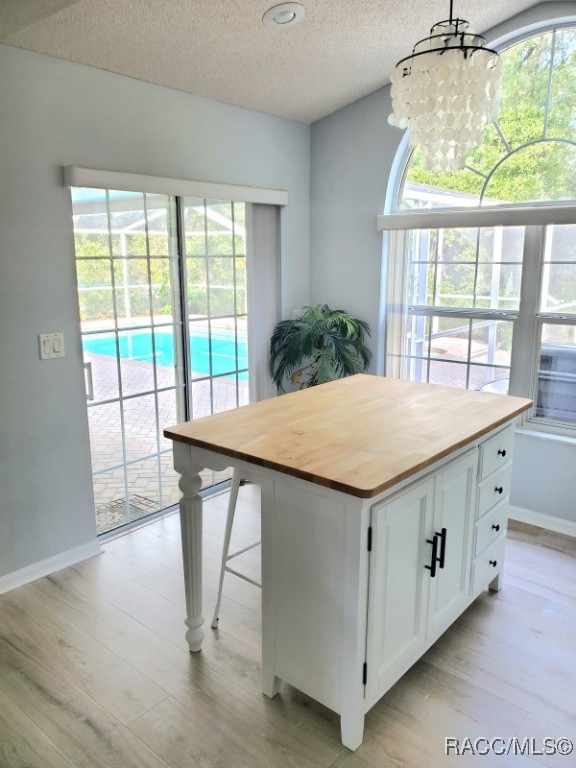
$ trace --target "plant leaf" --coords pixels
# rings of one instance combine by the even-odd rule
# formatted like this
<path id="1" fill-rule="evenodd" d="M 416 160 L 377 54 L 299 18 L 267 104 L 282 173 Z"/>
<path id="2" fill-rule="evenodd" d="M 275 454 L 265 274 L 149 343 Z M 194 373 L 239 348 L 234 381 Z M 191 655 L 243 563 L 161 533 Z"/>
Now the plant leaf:
<path id="1" fill-rule="evenodd" d="M 272 377 L 279 391 L 284 391 L 284 381 L 293 377 L 299 380 L 301 386 L 313 386 L 343 376 L 351 375 L 366 370 L 371 358 L 371 353 L 365 342 L 366 336 L 370 336 L 370 329 L 367 323 L 354 317 L 344 310 L 331 308 L 325 304 L 305 308 L 301 316 L 291 320 L 280 321 L 275 327 L 271 338 L 269 368 Z"/>

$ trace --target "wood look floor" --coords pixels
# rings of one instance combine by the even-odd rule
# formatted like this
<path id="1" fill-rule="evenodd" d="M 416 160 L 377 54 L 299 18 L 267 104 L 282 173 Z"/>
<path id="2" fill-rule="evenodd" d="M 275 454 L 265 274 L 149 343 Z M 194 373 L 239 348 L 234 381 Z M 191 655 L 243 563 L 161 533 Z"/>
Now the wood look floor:
<path id="1" fill-rule="evenodd" d="M 518 524 L 510 533 L 503 590 L 496 595 L 484 594 L 367 715 L 364 744 L 353 754 L 340 744 L 338 716 L 285 684 L 274 701 L 260 694 L 260 590 L 232 576 L 227 576 L 219 631 L 210 630 L 227 496 L 219 495 L 205 504 L 205 598 L 207 625 L 205 647 L 200 654 L 189 655 L 184 639 L 184 605 L 178 515 L 170 516 L 103 545 L 106 553 L 0 596 L 0 768 L 360 768 L 435 768 L 439 766 L 576 766 L 576 755 L 445 756 L 445 738 L 521 738 L 566 737 L 576 742 L 576 540 Z M 258 538 L 257 488 L 243 487 L 234 539 L 239 546 Z M 244 556 L 244 568 L 258 574 L 258 549 Z"/>

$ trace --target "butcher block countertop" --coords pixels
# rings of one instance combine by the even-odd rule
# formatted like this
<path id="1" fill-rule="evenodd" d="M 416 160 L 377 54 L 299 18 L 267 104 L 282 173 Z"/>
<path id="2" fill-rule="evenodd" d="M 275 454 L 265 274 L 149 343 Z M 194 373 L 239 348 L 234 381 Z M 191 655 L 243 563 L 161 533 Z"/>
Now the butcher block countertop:
<path id="1" fill-rule="evenodd" d="M 362 498 L 373 497 L 518 416 L 531 407 L 533 401 L 523 398 L 419 383 L 372 375 L 361 374 L 255 403 L 163 430 L 167 438 L 203 448 Z"/>

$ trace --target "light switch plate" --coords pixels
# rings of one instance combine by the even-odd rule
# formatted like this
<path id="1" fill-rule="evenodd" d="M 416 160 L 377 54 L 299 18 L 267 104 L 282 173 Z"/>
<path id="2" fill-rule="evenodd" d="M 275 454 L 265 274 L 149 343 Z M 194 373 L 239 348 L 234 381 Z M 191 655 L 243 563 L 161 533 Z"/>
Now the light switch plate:
<path id="1" fill-rule="evenodd" d="M 49 333 L 47 334 L 39 334 L 38 337 L 40 359 L 48 359 L 64 357 L 65 355 L 64 342 L 63 333 Z"/>

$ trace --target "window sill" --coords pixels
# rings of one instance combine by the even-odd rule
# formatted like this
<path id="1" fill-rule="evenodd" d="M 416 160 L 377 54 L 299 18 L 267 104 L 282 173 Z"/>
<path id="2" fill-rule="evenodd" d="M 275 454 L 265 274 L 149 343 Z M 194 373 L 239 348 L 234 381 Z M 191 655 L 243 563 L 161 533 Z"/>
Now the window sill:
<path id="1" fill-rule="evenodd" d="M 572 428 L 552 427 L 526 422 L 516 429 L 516 434 L 522 435 L 527 437 L 559 443 L 576 446 L 576 430 Z"/>

